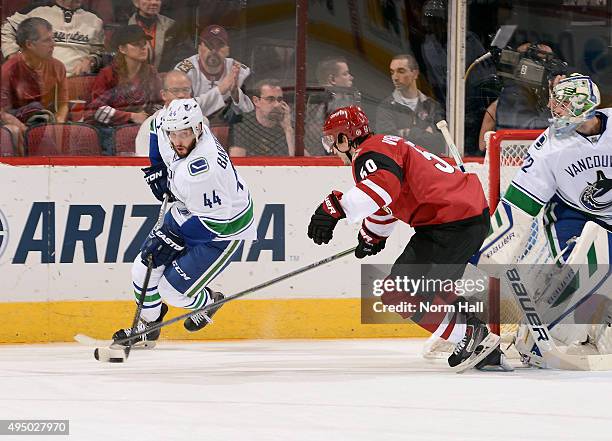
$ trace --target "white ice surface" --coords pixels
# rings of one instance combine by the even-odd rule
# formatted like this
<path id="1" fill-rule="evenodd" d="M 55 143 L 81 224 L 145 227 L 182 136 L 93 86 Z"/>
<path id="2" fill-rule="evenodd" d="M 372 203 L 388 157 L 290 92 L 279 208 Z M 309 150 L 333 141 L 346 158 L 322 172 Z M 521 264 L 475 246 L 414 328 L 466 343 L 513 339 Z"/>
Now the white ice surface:
<path id="1" fill-rule="evenodd" d="M 67 439 L 72 441 L 121 440 L 138 441 L 179 440 L 183 441 L 302 440 L 306 441 L 451 440 L 489 441 L 522 440 L 612 441 L 612 372 L 574 372 L 518 370 L 513 373 L 485 373 L 473 371 L 460 375 L 448 371 L 442 361 L 428 362 L 419 357 L 422 340 L 243 341 L 199 343 L 160 343 L 155 350 L 132 352 L 125 364 L 111 364 L 94 361 L 92 349 L 78 344 L 0 346 L 0 419 L 70 419 L 70 437 L 2 436 L 0 441 L 16 440 Z"/>

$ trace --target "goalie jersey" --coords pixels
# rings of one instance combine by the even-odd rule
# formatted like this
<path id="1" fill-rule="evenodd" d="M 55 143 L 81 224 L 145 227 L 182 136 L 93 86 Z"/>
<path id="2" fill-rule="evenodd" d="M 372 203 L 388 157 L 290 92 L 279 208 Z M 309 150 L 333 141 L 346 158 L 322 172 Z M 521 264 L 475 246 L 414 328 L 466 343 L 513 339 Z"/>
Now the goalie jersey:
<path id="1" fill-rule="evenodd" d="M 427 227 L 444 224 L 457 223 L 482 215 L 488 206 L 478 176 L 469 173 L 465 174 L 434 154 L 399 137 L 387 135 L 373 135 L 362 143 L 353 162 L 353 174 L 356 185 L 342 196 L 341 202 L 349 222 L 357 222 L 365 218 L 366 225 L 372 232 L 384 236 L 389 236 L 394 224 L 398 219 L 414 227 Z"/>
<path id="2" fill-rule="evenodd" d="M 234 167 L 228 155 L 208 127 L 204 125 L 202 135 L 194 148 L 186 158 L 179 158 L 172 149 L 169 138 L 161 129 L 162 111 L 151 123 L 150 144 L 150 157 L 152 165 L 163 161 L 168 169 L 169 188 L 177 200 L 172 206 L 170 213 L 188 244 L 194 244 L 216 240 L 256 239 L 256 228 L 254 221 L 253 204 L 247 184 Z"/>
<path id="3" fill-rule="evenodd" d="M 612 172 L 612 132 L 605 129 L 612 109 L 603 109 L 596 112 L 596 117 L 601 119 L 602 129 L 600 134 L 588 137 L 575 132 L 563 138 L 552 136 L 548 129 L 532 144 L 524 158 L 523 165 L 514 178 L 504 196 L 505 200 L 532 216 L 536 216 L 543 206 L 554 198 L 582 213 L 587 217 L 612 227 Z"/>

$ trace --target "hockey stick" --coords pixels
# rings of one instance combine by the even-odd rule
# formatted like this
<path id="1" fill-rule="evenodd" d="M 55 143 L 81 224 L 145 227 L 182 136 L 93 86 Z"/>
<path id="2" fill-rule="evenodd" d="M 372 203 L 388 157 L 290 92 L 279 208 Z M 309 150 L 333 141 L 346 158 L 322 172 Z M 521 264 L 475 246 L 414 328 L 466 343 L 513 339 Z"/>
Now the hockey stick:
<path id="1" fill-rule="evenodd" d="M 279 282 L 293 277 L 346 256 L 354 252 L 357 247 L 354 247 L 336 254 L 270 280 L 232 295 L 230 295 L 221 300 L 166 321 L 159 323 L 153 325 L 140 332 L 135 333 L 126 338 L 114 341 L 114 345 L 121 345 L 138 338 L 139 336 L 172 324 L 190 317 L 198 313 L 207 311 L 214 307 L 216 308 L 228 302 L 268 287 Z M 99 361 L 122 362 L 128 357 L 124 353 L 124 349 L 112 348 L 96 348 L 97 358 Z"/>
<path id="2" fill-rule="evenodd" d="M 558 348 L 549 332 L 548 326 L 536 310 L 535 305 L 521 278 L 520 265 L 513 265 L 504 273 L 504 277 L 524 314 L 526 324 L 541 356 L 546 363 L 546 367 L 565 370 L 595 371 L 612 370 L 612 354 L 601 354 L 595 355 L 567 354 Z M 542 365 L 538 360 L 539 355 L 534 354 L 531 361 L 538 365 Z"/>
<path id="3" fill-rule="evenodd" d="M 446 120 L 442 120 L 436 123 L 437 128 L 441 131 L 447 145 L 452 156 L 460 170 L 465 173 L 466 171 L 462 159 L 449 131 L 448 126 Z"/>
<path id="4" fill-rule="evenodd" d="M 136 311 L 131 326 L 131 336 L 136 332 L 136 328 L 140 319 L 141 314 L 153 267 L 153 260 L 151 255 L 149 255 L 147 261 L 147 268 L 145 278 L 142 287 Z M 170 196 L 166 193 L 162 202 L 156 223 L 153 229 L 153 231 L 160 227 L 162 223 L 169 197 Z M 131 350 L 132 345 L 131 340 L 124 350 L 125 359 L 127 359 Z M 100 352 L 97 347 L 94 351 L 94 358 L 99 361 L 100 358 Z"/>

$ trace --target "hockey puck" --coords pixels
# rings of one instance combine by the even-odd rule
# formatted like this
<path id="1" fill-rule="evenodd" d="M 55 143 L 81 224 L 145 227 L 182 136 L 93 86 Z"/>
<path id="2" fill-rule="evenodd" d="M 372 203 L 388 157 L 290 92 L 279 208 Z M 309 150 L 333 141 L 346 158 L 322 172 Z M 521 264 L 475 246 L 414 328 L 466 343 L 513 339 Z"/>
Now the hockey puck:
<path id="1" fill-rule="evenodd" d="M 94 358 L 99 361 L 103 362 L 118 363 L 123 363 L 126 359 L 126 353 L 125 349 L 98 348 L 94 349 Z"/>

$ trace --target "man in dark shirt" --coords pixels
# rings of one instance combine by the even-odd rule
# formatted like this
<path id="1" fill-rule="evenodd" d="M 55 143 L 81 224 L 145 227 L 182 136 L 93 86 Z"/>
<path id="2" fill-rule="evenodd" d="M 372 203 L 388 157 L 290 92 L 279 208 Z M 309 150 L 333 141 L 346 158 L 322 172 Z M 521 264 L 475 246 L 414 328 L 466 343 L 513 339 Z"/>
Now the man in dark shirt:
<path id="1" fill-rule="evenodd" d="M 392 94 L 383 100 L 377 109 L 376 120 L 376 128 L 377 132 L 399 136 L 415 144 L 426 147 L 430 151 L 437 154 L 444 154 L 446 150 L 444 139 L 435 124 L 443 118 L 443 110 L 439 103 L 422 93 L 417 86 L 417 80 L 419 76 L 419 69 L 415 58 L 409 54 L 396 55 L 391 61 L 390 66 L 391 78 L 395 88 Z"/>
<path id="2" fill-rule="evenodd" d="M 242 116 L 242 121 L 231 126 L 229 154 L 232 156 L 295 156 L 294 131 L 291 120 L 291 110 L 288 105 L 283 99 L 283 92 L 279 82 L 272 79 L 259 81 L 255 87 L 255 94 L 252 98 L 255 110 Z"/>

